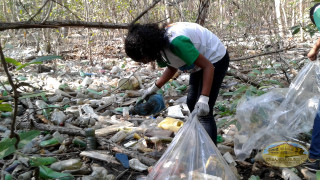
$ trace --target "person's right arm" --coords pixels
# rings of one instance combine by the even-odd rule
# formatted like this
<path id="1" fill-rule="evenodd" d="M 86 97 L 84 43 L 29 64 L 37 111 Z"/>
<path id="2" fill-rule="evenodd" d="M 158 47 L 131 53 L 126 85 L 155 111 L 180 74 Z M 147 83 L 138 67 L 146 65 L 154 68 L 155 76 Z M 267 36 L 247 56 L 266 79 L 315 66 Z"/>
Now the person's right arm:
<path id="1" fill-rule="evenodd" d="M 316 43 L 313 47 L 309 52 L 307 56 L 308 56 L 308 58 L 312 61 L 316 60 L 318 52 L 319 52 L 320 46 L 320 37 L 316 42 Z"/>
<path id="2" fill-rule="evenodd" d="M 167 82 L 172 78 L 177 71 L 177 69 L 173 67 L 169 66 L 167 66 L 167 67 L 161 76 L 156 82 L 155 85 L 159 88 L 160 88 Z"/>

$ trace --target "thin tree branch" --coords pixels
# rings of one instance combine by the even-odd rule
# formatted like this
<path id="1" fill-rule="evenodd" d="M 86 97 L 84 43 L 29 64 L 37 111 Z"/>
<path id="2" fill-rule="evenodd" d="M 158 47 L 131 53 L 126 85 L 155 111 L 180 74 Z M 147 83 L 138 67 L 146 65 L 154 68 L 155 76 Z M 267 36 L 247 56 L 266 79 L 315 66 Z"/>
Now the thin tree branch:
<path id="1" fill-rule="evenodd" d="M 231 61 L 237 61 L 246 60 L 257 57 L 262 56 L 268 55 L 281 52 L 295 48 L 295 46 L 291 46 L 293 47 L 289 47 L 273 51 L 268 52 L 255 55 L 244 57 L 242 57 L 229 60 Z"/>
<path id="2" fill-rule="evenodd" d="M 22 29 L 41 28 L 58 28 L 63 27 L 86 28 L 99 28 L 118 29 L 127 29 L 129 25 L 130 24 L 123 23 L 125 24 L 106 23 L 100 22 L 95 22 L 75 21 L 47 21 L 41 24 L 42 23 L 38 21 L 36 22 L 27 22 L 25 21 L 23 22 L 10 23 L 2 22 L 0 24 L 0 31 L 3 31 L 9 29 Z"/>
<path id="3" fill-rule="evenodd" d="M 15 125 L 17 113 L 18 108 L 18 104 L 19 92 L 18 92 L 10 74 L 8 69 L 7 62 L 6 63 L 4 55 L 3 53 L 1 43 L 0 45 L 0 56 L 1 62 L 3 66 L 3 68 L 7 76 L 9 83 L 11 86 L 13 91 L 14 105 L 14 111 L 12 117 L 11 127 L 11 131 L 10 138 L 14 138 L 14 136 L 17 140 L 15 144 L 16 149 L 20 140 L 20 138 L 15 132 Z"/>
<path id="4" fill-rule="evenodd" d="M 34 17 L 38 15 L 45 6 L 50 0 L 47 0 L 37 12 L 30 18 L 27 22 L 33 21 Z"/>
<path id="5" fill-rule="evenodd" d="M 46 15 L 41 22 L 42 23 L 44 23 L 49 17 L 50 13 L 52 10 L 53 1 L 51 0 L 50 3 L 48 11 L 46 14 Z"/>
<path id="6" fill-rule="evenodd" d="M 55 0 L 50 0 L 56 3 L 65 8 L 78 19 L 81 20 L 83 20 L 83 18 L 81 18 L 70 10 L 69 8 L 64 5 L 60 3 Z"/>
<path id="7" fill-rule="evenodd" d="M 31 16 L 21 1 L 22 0 L 19 0 L 20 5 L 21 5 L 26 12 L 31 19 Z"/>
<path id="8" fill-rule="evenodd" d="M 145 14 L 151 9 L 158 3 L 162 0 L 157 0 L 155 1 L 147 8 L 138 15 L 130 24 L 131 25 L 132 25 L 137 21 Z"/>

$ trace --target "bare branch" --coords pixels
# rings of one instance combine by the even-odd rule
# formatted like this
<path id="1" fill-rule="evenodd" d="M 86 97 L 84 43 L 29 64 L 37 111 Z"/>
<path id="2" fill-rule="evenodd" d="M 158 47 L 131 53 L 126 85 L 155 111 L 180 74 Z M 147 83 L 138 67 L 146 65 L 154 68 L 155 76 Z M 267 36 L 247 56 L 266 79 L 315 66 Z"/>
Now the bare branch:
<path id="1" fill-rule="evenodd" d="M 77 19 L 81 20 L 84 18 L 81 18 L 70 10 L 69 8 L 64 5 L 60 3 L 55 0 L 50 0 L 52 1 L 67 9 L 70 13 L 74 15 Z"/>
<path id="2" fill-rule="evenodd" d="M 84 28 L 82 27 L 89 28 L 98 28 L 117 29 L 127 29 L 129 25 L 130 24 L 119 24 L 111 23 L 95 22 L 75 21 L 47 21 L 43 23 L 39 22 L 32 22 L 26 21 L 28 22 L 22 22 L 11 23 L 1 22 L 0 25 L 0 31 L 3 31 L 9 29 L 21 29 L 40 28 L 56 28 L 65 27 Z"/>
<path id="3" fill-rule="evenodd" d="M 291 49 L 295 48 L 295 46 L 290 46 L 292 47 L 288 47 L 280 49 L 273 51 L 268 52 L 255 55 L 244 57 L 242 57 L 229 60 L 231 61 L 237 61 L 246 60 L 257 57 L 262 56 L 273 54 L 285 51 Z"/>
<path id="4" fill-rule="evenodd" d="M 45 6 L 50 0 L 47 0 L 37 12 L 30 18 L 27 22 L 33 21 L 34 17 L 38 15 Z"/>
<path id="5" fill-rule="evenodd" d="M 151 9 L 158 3 L 162 0 L 157 0 L 152 3 L 154 4 L 152 4 L 137 16 L 130 24 L 131 26 L 133 24 L 137 21 L 145 14 Z"/>
<path id="6" fill-rule="evenodd" d="M 46 14 L 46 15 L 41 22 L 42 23 L 44 23 L 49 17 L 50 13 L 52 10 L 53 1 L 50 1 L 49 9 L 48 10 Z"/>

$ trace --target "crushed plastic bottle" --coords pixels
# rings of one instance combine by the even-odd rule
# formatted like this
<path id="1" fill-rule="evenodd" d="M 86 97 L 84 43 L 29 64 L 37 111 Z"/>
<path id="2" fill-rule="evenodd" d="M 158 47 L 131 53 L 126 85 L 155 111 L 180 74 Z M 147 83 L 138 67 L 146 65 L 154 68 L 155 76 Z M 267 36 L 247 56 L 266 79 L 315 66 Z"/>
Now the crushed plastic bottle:
<path id="1" fill-rule="evenodd" d="M 50 165 L 50 168 L 56 171 L 60 171 L 59 172 L 66 170 L 70 170 L 79 169 L 82 165 L 81 159 L 70 159 L 68 160 L 67 160 L 56 162 Z"/>
<path id="2" fill-rule="evenodd" d="M 55 109 L 52 114 L 51 117 L 51 121 L 56 125 L 60 125 L 60 126 L 64 125 L 64 123 L 67 117 L 63 112 L 57 109 Z"/>
<path id="3" fill-rule="evenodd" d="M 86 104 L 82 106 L 82 108 L 86 114 L 93 118 L 98 119 L 99 116 L 95 113 L 93 109 L 89 104 Z"/>
<path id="4" fill-rule="evenodd" d="M 114 136 L 113 135 L 110 139 L 111 142 L 115 142 L 116 143 L 121 141 L 125 139 L 127 135 L 126 132 L 122 131 L 117 132 Z"/>
<path id="5" fill-rule="evenodd" d="M 148 166 L 145 165 L 138 160 L 139 159 L 134 158 L 129 160 L 129 164 L 130 168 L 131 168 L 138 171 L 144 171 L 148 169 Z"/>
<path id="6" fill-rule="evenodd" d="M 44 116 L 48 119 L 49 119 L 49 111 L 48 107 L 49 107 L 47 103 L 42 100 L 37 100 L 35 103 L 38 108 L 44 110 L 42 111 Z"/>

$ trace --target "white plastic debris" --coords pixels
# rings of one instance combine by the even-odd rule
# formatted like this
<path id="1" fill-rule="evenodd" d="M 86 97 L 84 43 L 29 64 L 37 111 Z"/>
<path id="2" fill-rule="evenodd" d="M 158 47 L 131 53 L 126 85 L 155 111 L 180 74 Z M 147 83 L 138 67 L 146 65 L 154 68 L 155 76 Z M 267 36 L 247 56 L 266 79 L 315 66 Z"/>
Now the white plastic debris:
<path id="1" fill-rule="evenodd" d="M 144 171 L 148 169 L 148 166 L 147 166 L 142 163 L 137 159 L 133 158 L 134 159 L 129 160 L 129 164 L 130 168 L 131 168 L 138 171 Z"/>

